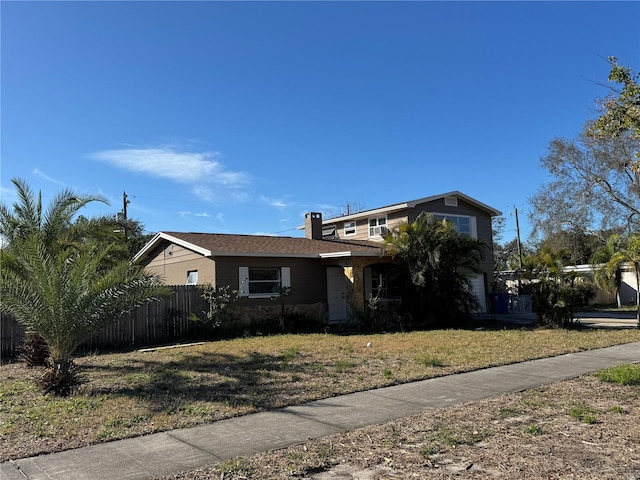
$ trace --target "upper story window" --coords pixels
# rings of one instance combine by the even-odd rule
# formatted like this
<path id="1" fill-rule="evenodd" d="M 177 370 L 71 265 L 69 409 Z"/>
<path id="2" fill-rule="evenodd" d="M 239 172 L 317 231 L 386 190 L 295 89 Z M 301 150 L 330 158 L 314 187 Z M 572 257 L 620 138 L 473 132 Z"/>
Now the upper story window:
<path id="1" fill-rule="evenodd" d="M 196 270 L 192 270 L 187 272 L 187 277 L 186 284 L 189 285 L 194 285 L 198 284 L 198 271 Z"/>
<path id="2" fill-rule="evenodd" d="M 369 237 L 378 236 L 383 236 L 387 234 L 387 217 L 379 217 L 377 218 L 369 218 Z"/>
<path id="3" fill-rule="evenodd" d="M 355 220 L 350 222 L 345 222 L 344 225 L 344 236 L 349 236 L 356 235 L 356 224 Z"/>
<path id="4" fill-rule="evenodd" d="M 438 214 L 433 215 L 439 220 L 445 219 L 451 222 L 454 226 L 457 232 L 475 239 L 476 235 L 471 217 L 467 216 L 446 215 Z"/>

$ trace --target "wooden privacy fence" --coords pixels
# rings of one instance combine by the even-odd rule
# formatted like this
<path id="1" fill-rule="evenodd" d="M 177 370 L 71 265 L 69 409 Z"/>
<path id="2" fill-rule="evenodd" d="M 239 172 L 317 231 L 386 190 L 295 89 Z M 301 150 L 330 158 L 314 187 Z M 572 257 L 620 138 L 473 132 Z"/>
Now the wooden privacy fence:
<path id="1" fill-rule="evenodd" d="M 150 302 L 115 320 L 83 344 L 84 348 L 112 347 L 116 348 L 155 345 L 169 340 L 186 336 L 193 323 L 189 318 L 190 312 L 199 314 L 207 309 L 207 303 L 201 297 L 201 290 L 196 286 L 182 286 L 172 286 L 173 293 L 166 298 L 155 302 Z M 2 357 L 13 356 L 19 352 L 24 334 L 25 328 L 10 316 L 4 315 L 0 318 L 1 350 Z"/>

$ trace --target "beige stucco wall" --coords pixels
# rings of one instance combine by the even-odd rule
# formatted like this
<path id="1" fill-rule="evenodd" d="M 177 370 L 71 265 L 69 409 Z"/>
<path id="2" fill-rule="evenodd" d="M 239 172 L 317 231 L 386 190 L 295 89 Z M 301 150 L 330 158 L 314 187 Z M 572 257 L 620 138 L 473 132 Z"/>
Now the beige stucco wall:
<path id="1" fill-rule="evenodd" d="M 146 267 L 147 270 L 160 276 L 167 285 L 182 285 L 186 284 L 187 276 L 188 271 L 198 270 L 198 284 L 215 284 L 215 263 L 212 259 L 174 244 L 166 244 L 156 252 L 152 259 Z"/>

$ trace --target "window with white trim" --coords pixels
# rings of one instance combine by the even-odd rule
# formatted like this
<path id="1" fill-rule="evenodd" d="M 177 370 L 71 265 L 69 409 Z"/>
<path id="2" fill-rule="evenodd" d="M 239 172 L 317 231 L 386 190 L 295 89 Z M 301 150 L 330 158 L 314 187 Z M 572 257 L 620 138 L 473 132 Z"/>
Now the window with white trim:
<path id="1" fill-rule="evenodd" d="M 386 215 L 385 217 L 371 218 L 369 220 L 369 237 L 380 236 L 385 236 L 387 233 L 387 220 Z"/>
<path id="2" fill-rule="evenodd" d="M 355 220 L 350 222 L 345 222 L 344 225 L 344 236 L 351 236 L 356 235 L 356 224 Z"/>
<path id="3" fill-rule="evenodd" d="M 187 277 L 186 284 L 189 285 L 196 285 L 198 282 L 198 270 L 190 270 L 192 271 L 187 271 Z"/>
<path id="4" fill-rule="evenodd" d="M 240 296 L 259 298 L 269 298 L 280 295 L 283 288 L 290 288 L 291 284 L 290 277 L 290 267 L 239 267 L 239 292 Z"/>
<path id="5" fill-rule="evenodd" d="M 447 215 L 439 214 L 435 214 L 434 217 L 439 220 L 445 219 L 449 221 L 453 224 L 456 231 L 461 234 L 468 236 L 472 238 L 476 238 L 477 234 L 475 231 L 475 218 L 467 216 Z"/>

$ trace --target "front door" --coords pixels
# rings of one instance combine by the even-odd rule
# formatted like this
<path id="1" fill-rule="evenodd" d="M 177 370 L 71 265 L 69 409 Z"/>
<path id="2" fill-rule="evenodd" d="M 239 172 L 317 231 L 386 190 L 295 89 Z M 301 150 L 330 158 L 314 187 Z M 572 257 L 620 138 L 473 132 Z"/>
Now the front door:
<path id="1" fill-rule="evenodd" d="M 338 323 L 346 321 L 348 313 L 347 304 L 347 278 L 342 267 L 327 267 L 327 291 L 328 313 L 328 319 L 329 323 Z"/>

